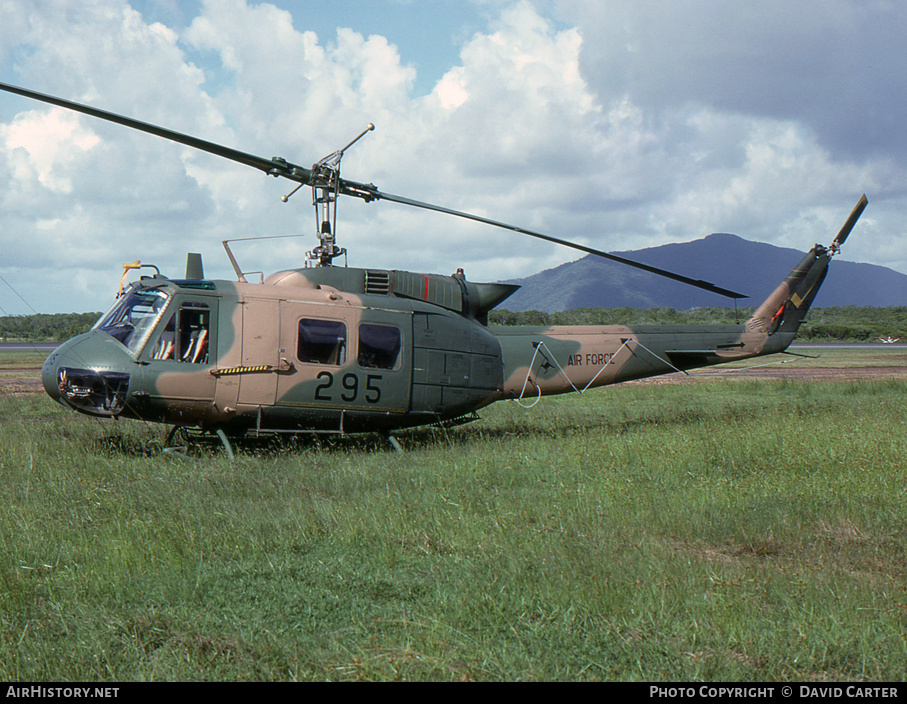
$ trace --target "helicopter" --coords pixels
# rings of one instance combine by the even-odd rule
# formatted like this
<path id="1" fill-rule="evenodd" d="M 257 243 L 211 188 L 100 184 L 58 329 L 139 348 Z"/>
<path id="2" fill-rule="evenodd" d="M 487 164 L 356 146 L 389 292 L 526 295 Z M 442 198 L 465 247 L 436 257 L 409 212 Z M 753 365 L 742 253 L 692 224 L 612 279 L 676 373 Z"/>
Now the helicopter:
<path id="1" fill-rule="evenodd" d="M 397 203 L 476 221 L 592 254 L 736 300 L 746 296 L 718 286 L 543 233 L 381 191 L 375 185 L 340 178 L 340 163 L 346 151 L 375 127 L 371 123 L 353 141 L 307 168 L 278 157 L 268 159 L 86 105 L 0 82 L 2 90 L 109 121 L 223 157 L 298 184 L 283 200 L 310 186 L 316 213 L 318 245 L 307 254 L 306 266 L 283 270 L 249 282 L 226 241 L 222 242 L 238 280 L 206 279 L 199 253 L 188 253 L 185 277 L 169 279 L 158 271 L 122 287 L 114 304 L 88 332 L 66 341 L 47 357 L 42 369 L 42 384 L 51 398 L 76 411 L 100 418 L 121 418 L 173 425 L 167 442 L 186 429 L 218 438 L 232 458 L 231 439 L 289 434 L 380 433 L 399 451 L 395 430 L 433 424 L 454 425 L 476 419 L 478 410 L 503 399 L 533 406 L 542 396 L 571 392 L 786 351 L 825 278 L 831 258 L 838 253 L 869 201 L 863 194 L 830 246 L 814 245 L 745 323 L 734 325 L 620 325 L 488 327 L 488 312 L 520 288 L 513 284 L 471 282 L 460 269 L 451 276 L 333 265 L 347 250 L 336 245 L 337 205 L 340 196 Z M 129 271 L 151 265 L 125 264 L 124 281 Z"/>

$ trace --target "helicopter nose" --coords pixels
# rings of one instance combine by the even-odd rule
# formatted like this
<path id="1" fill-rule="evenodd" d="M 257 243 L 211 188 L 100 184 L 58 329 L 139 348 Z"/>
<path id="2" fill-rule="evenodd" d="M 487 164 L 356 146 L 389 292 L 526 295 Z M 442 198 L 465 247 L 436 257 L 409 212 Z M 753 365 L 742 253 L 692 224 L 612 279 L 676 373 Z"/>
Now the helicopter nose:
<path id="1" fill-rule="evenodd" d="M 48 356 L 42 368 L 42 382 L 46 392 L 54 399 L 78 411 L 95 416 L 110 417 L 119 415 L 124 408 L 130 379 L 125 362 L 125 354 L 111 348 L 91 332 L 64 343 Z"/>

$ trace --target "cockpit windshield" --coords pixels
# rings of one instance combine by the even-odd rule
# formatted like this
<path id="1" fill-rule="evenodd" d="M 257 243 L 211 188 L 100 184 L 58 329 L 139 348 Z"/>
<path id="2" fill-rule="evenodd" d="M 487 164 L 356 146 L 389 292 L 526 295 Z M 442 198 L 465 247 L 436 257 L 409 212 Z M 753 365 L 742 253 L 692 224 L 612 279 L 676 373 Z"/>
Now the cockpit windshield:
<path id="1" fill-rule="evenodd" d="M 134 353 L 138 353 L 166 305 L 170 297 L 166 292 L 154 289 L 132 289 L 120 297 L 107 314 L 96 324 L 95 329 L 101 330 L 117 340 Z"/>

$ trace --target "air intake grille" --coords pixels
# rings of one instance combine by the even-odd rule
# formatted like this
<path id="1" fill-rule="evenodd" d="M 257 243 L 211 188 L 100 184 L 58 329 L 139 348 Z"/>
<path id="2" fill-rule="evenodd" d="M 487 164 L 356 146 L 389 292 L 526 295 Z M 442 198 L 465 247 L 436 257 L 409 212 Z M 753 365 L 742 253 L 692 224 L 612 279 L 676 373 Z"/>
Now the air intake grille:
<path id="1" fill-rule="evenodd" d="M 388 271 L 366 270 L 365 275 L 365 293 L 369 294 L 384 295 L 388 295 L 390 290 L 390 277 Z"/>

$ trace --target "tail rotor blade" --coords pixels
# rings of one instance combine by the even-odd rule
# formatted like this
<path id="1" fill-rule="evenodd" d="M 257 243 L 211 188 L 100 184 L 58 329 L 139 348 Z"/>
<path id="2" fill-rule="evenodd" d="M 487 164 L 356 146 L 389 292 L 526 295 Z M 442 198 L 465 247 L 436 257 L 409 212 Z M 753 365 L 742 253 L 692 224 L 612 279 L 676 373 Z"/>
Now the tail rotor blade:
<path id="1" fill-rule="evenodd" d="M 843 226 L 835 238 L 830 248 L 833 252 L 837 252 L 846 240 L 868 203 L 868 200 L 865 194 L 863 194 L 854 208 Z"/>

